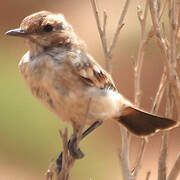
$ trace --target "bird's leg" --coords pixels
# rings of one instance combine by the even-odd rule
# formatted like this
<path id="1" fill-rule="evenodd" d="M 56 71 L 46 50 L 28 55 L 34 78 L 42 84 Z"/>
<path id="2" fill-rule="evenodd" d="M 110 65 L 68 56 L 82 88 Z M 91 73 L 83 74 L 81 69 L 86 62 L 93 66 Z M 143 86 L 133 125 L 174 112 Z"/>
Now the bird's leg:
<path id="1" fill-rule="evenodd" d="M 68 148 L 71 155 L 72 156 L 77 159 L 83 158 L 84 157 L 84 153 L 80 150 L 81 149 L 77 147 L 77 136 L 76 138 L 73 134 L 72 136 L 68 142 Z M 102 121 L 97 121 L 91 125 L 88 129 L 83 132 L 80 139 L 82 140 L 83 139 L 89 134 L 102 124 Z M 60 172 L 62 168 L 62 162 L 63 154 L 62 151 L 56 161 L 58 171 Z"/>
<path id="2" fill-rule="evenodd" d="M 62 167 L 62 162 L 63 154 L 62 151 L 56 161 L 57 169 L 58 173 L 61 171 Z"/>
<path id="3" fill-rule="evenodd" d="M 72 156 L 77 159 L 83 158 L 84 156 L 83 152 L 80 150 L 81 149 L 77 147 L 77 137 L 73 135 L 72 136 L 69 141 L 68 144 L 68 148 L 71 155 Z M 88 129 L 83 132 L 80 138 L 80 140 L 84 139 L 84 138 L 98 127 L 102 124 L 102 121 L 97 121 L 91 125 Z"/>

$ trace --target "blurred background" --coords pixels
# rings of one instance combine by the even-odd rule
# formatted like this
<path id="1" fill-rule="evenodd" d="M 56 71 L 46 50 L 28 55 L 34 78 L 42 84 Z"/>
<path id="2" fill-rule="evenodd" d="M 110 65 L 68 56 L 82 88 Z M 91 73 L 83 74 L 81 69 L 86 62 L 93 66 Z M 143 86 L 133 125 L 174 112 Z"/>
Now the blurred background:
<path id="1" fill-rule="evenodd" d="M 8 37 L 4 35 L 7 30 L 18 27 L 22 19 L 26 16 L 41 10 L 46 10 L 63 13 L 68 21 L 72 24 L 76 32 L 87 44 L 89 52 L 104 66 L 104 56 L 92 9 L 89 0 L 11 0 L 1 1 L 0 22 L 0 86 L 0 179 L 5 180 L 37 180 L 45 179 L 44 175 L 52 158 L 56 158 L 62 149 L 62 143 L 57 130 L 67 127 L 71 128 L 70 126 L 62 122 L 53 114 L 40 104 L 31 94 L 26 86 L 22 77 L 18 69 L 18 62 L 27 50 L 24 40 L 12 37 Z M 99 180 L 121 180 L 121 171 L 117 153 L 117 149 L 121 147 L 121 139 L 119 127 L 111 122 L 105 122 L 104 124 L 81 143 L 81 147 L 85 154 L 85 158 L 77 161 L 72 171 L 72 180 L 86 179 Z M 124 96 L 133 101 L 134 97 L 134 82 L 133 69 L 131 57 L 137 58 L 138 45 L 140 40 L 140 27 L 136 12 L 137 1 L 132 1 L 125 20 L 125 25 L 120 34 L 113 58 L 113 77 L 119 90 Z M 158 49 L 154 40 L 151 40 L 146 52 L 141 79 L 142 91 L 142 100 L 141 107 L 147 111 L 151 111 L 152 102 L 157 90 L 162 71 L 162 57 Z M 157 162 L 160 148 L 161 138 L 161 133 L 150 138 L 146 150 L 141 171 L 138 178 L 140 180 L 145 179 L 145 175 L 148 170 L 152 170 L 151 179 L 155 179 L 157 172 Z M 106 9 L 108 14 L 108 40 L 111 39 L 125 0 L 98 0 L 100 10 Z M 167 165 L 171 168 L 180 148 L 180 133 L 178 127 L 169 133 L 169 147 Z M 139 148 L 140 140 L 135 137 L 132 138 L 131 161 L 133 167 Z M 163 115 L 164 109 L 163 104 L 160 109 L 159 114 Z"/>

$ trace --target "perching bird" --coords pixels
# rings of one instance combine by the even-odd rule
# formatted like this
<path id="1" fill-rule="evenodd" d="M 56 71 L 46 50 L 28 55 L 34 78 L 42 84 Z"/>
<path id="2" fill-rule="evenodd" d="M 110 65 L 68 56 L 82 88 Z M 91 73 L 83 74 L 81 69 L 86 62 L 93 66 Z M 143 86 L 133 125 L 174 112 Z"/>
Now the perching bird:
<path id="1" fill-rule="evenodd" d="M 35 13 L 25 18 L 21 23 L 20 28 L 11 30 L 5 34 L 15 36 L 26 38 L 29 46 L 29 51 L 24 55 L 19 64 L 20 70 L 25 80 L 33 95 L 37 98 L 61 119 L 68 122 L 75 124 L 77 131 L 84 118 L 89 99 L 91 99 L 89 112 L 87 118 L 87 124 L 93 125 L 108 120 L 116 122 L 123 125 L 132 133 L 138 136 L 146 136 L 151 135 L 159 130 L 166 130 L 174 127 L 178 124 L 176 121 L 148 113 L 139 109 L 120 94 L 115 86 L 110 74 L 107 73 L 86 50 L 84 42 L 80 40 L 73 30 L 72 26 L 67 22 L 62 14 L 56 14 L 46 11 L 40 11 L 42 12 Z"/>

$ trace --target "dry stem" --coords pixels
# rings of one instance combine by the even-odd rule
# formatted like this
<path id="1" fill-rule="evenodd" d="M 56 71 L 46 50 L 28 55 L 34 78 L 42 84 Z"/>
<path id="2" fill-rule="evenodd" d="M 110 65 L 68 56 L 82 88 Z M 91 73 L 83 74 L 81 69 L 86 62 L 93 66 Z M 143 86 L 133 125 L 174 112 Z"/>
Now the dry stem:
<path id="1" fill-rule="evenodd" d="M 117 27 L 116 27 L 114 35 L 109 47 L 108 47 L 106 39 L 107 39 L 106 35 L 106 31 L 107 17 L 108 17 L 105 10 L 103 16 L 103 19 L 104 17 L 103 24 L 102 26 L 100 20 L 99 15 L 99 11 L 97 7 L 97 3 L 96 0 L 91 0 L 91 3 L 93 10 L 97 25 L 101 41 L 102 44 L 105 57 L 106 65 L 106 69 L 111 75 L 112 71 L 112 63 L 110 62 L 112 58 L 113 51 L 115 47 L 116 43 L 117 42 L 120 31 L 122 28 L 124 24 L 123 22 L 129 6 L 130 0 L 126 0 L 124 7 L 119 19 Z"/>
<path id="2" fill-rule="evenodd" d="M 138 51 L 138 54 L 134 69 L 135 89 L 134 88 L 135 94 L 135 104 L 138 108 L 140 105 L 141 97 L 141 93 L 140 80 L 142 68 L 144 58 L 145 48 L 148 43 L 150 39 L 148 35 L 147 37 L 145 33 L 147 14 L 148 14 L 148 3 L 146 2 L 145 6 L 144 15 L 140 5 L 138 5 L 137 14 L 141 27 L 141 39 Z M 132 172 L 133 179 L 136 179 L 141 165 L 141 163 L 145 149 L 146 141 L 145 139 L 142 139 L 142 143 L 140 148 L 140 152 L 138 156 L 136 161 L 135 166 Z"/>
<path id="3" fill-rule="evenodd" d="M 144 180 L 149 180 L 151 173 L 149 170 L 146 175 L 146 179 Z"/>
<path id="4" fill-rule="evenodd" d="M 166 180 L 166 167 L 167 151 L 167 147 L 168 149 L 167 142 L 167 133 L 164 133 L 162 136 L 162 143 L 160 153 L 158 165 L 158 180 Z"/>
<path id="5" fill-rule="evenodd" d="M 180 173 L 180 152 L 177 157 L 176 161 L 173 166 L 173 167 L 170 172 L 168 177 L 167 180 L 176 180 L 178 176 Z"/>

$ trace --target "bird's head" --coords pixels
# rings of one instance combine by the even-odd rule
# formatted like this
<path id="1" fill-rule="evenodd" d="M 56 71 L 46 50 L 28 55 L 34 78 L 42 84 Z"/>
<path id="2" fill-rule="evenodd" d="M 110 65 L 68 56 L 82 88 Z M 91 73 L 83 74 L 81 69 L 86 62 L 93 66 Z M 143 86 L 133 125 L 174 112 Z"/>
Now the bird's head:
<path id="1" fill-rule="evenodd" d="M 21 37 L 28 39 L 30 42 L 34 43 L 43 47 L 47 47 L 63 45 L 68 45 L 72 41 L 76 39 L 76 35 L 75 35 L 71 26 L 67 22 L 62 14 L 56 14 L 46 11 L 40 11 L 24 18 L 19 28 L 10 30 L 11 31 L 6 32 L 7 35 L 9 35 Z"/>

